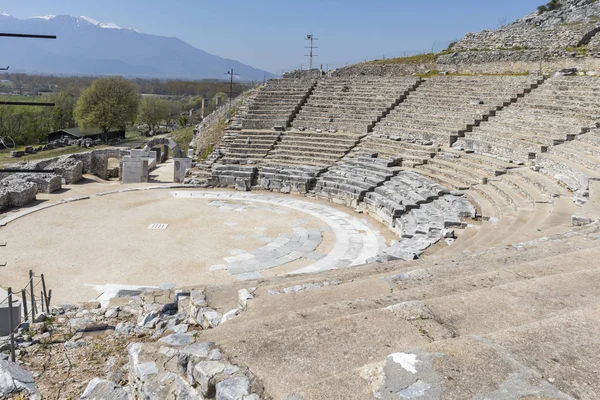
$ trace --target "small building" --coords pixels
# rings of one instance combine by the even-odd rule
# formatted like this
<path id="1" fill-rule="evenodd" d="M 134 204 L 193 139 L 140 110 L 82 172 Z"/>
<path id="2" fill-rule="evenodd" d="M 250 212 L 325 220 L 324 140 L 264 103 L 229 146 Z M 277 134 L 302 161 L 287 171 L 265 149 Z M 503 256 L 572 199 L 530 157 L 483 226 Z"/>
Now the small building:
<path id="1" fill-rule="evenodd" d="M 94 140 L 102 138 L 102 131 L 98 128 L 92 128 L 83 130 L 78 128 L 71 128 L 67 129 L 64 129 L 52 132 L 48 134 L 48 142 L 67 138 L 70 139 L 79 139 L 88 138 Z M 125 131 L 116 129 L 108 132 L 107 136 L 108 140 L 119 139 L 125 139 Z"/>

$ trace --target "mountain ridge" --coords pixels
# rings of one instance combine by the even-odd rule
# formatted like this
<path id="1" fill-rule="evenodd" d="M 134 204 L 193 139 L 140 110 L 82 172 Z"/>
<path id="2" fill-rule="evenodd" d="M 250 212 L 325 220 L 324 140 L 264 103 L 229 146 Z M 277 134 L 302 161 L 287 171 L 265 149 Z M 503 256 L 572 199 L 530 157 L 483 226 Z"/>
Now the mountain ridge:
<path id="1" fill-rule="evenodd" d="M 120 27 L 115 24 L 99 22 L 89 16 L 53 15 L 23 19 L 17 19 L 5 13 L 0 13 L 0 29 L 15 33 L 48 34 L 57 35 L 58 39 L 50 41 L 39 40 L 6 39 L 0 40 L 0 51 L 3 55 L 2 64 L 11 65 L 11 72 L 18 72 L 67 75 L 123 75 L 135 77 L 181 79 L 224 79 L 224 74 L 232 68 L 239 74 L 242 81 L 261 81 L 276 75 L 237 61 L 213 55 L 192 46 L 179 38 L 142 33 L 134 29 Z"/>

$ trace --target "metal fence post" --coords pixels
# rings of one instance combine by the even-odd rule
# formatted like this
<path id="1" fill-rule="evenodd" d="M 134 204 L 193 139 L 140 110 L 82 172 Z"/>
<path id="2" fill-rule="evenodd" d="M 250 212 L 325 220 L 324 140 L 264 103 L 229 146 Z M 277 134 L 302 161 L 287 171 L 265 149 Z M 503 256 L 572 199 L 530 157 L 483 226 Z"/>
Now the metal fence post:
<path id="1" fill-rule="evenodd" d="M 15 351 L 14 332 L 15 326 L 14 328 L 13 309 L 12 288 L 8 287 L 8 297 L 9 319 L 10 339 L 11 357 L 11 361 L 15 363 Z"/>
<path id="2" fill-rule="evenodd" d="M 23 320 L 26 321 L 28 317 L 28 316 L 27 297 L 25 289 L 22 289 L 21 294 L 22 298 L 22 302 L 24 311 L 24 316 Z"/>
<path id="3" fill-rule="evenodd" d="M 43 298 L 43 302 L 45 302 L 46 311 L 49 315 L 50 311 L 50 310 L 48 298 L 48 293 L 46 287 L 45 279 L 44 274 L 41 274 L 41 278 L 43 290 L 43 294 L 44 294 Z"/>
<path id="4" fill-rule="evenodd" d="M 29 272 L 30 296 L 31 296 L 31 322 L 34 323 L 35 319 L 35 297 L 34 293 L 33 276 L 33 272 L 31 269 Z"/>

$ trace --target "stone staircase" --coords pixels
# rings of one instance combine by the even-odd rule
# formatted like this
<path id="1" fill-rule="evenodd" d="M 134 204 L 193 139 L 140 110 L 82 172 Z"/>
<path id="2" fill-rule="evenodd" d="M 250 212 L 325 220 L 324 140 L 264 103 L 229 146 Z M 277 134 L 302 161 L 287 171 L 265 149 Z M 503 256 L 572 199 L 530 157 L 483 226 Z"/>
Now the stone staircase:
<path id="1" fill-rule="evenodd" d="M 302 107 L 292 125 L 296 128 L 331 130 L 365 133 L 370 129 L 395 106 L 406 99 L 410 92 L 414 91 L 420 82 L 415 78 L 411 77 L 386 79 L 374 77 L 344 78 L 331 77 L 320 80 L 316 88 Z"/>
<path id="2" fill-rule="evenodd" d="M 538 154 L 547 152 L 549 148 L 571 140 L 595 127 L 600 117 L 600 106 L 597 101 L 597 95 L 600 90 L 600 83 L 597 79 L 588 77 L 565 77 L 557 76 L 551 78 L 523 98 L 500 111 L 495 116 L 458 139 L 454 146 L 473 150 L 479 153 L 492 153 L 516 161 L 527 162 L 535 159 Z"/>
<path id="3" fill-rule="evenodd" d="M 281 139 L 262 162 L 259 175 L 262 188 L 286 192 L 307 193 L 315 183 L 315 178 L 339 160 L 355 146 L 361 138 L 361 134 L 299 131 L 289 131 L 282 134 Z"/>
<path id="4" fill-rule="evenodd" d="M 374 127 L 373 132 L 384 135 L 395 136 L 405 139 L 413 139 L 429 141 L 450 146 L 456 139 L 488 119 L 499 111 L 539 85 L 540 81 L 536 78 L 517 76 L 475 76 L 461 77 L 437 76 L 427 80 L 419 86 L 417 90 L 395 108 Z"/>
<path id="5" fill-rule="evenodd" d="M 255 297 L 244 314 L 203 334 L 203 340 L 216 342 L 233 362 L 246 366 L 263 382 L 266 392 L 274 398 L 337 399 L 402 398 L 398 393 L 408 394 L 417 389 L 427 398 L 572 398 L 593 399 L 598 392 L 595 383 L 600 362 L 596 356 L 600 344 L 597 340 L 600 270 L 588 260 L 600 255 L 598 226 L 594 225 L 564 234 L 534 240 L 526 243 L 487 249 L 467 257 L 435 256 L 420 261 L 391 263 L 313 275 L 272 278 L 256 282 Z M 209 306 L 218 310 L 229 310 L 232 305 L 227 302 L 241 286 L 233 284 L 207 288 Z"/>
<path id="6" fill-rule="evenodd" d="M 281 132 L 270 130 L 242 130 L 227 146 L 226 153 L 220 162 L 224 164 L 252 164 L 260 162 L 267 155 L 269 151 L 273 149 L 276 143 L 280 138 Z"/>
<path id="7" fill-rule="evenodd" d="M 286 78 L 282 79 L 275 79 L 269 80 L 266 84 L 247 105 L 241 125 L 242 129 L 271 129 L 274 127 L 288 127 L 305 101 L 312 92 L 316 84 L 316 80 L 312 79 L 303 79 Z"/>
<path id="8" fill-rule="evenodd" d="M 240 191 L 249 191 L 256 182 L 258 169 L 256 166 L 250 165 L 229 165 L 220 164 L 216 165 L 213 165 L 211 175 L 208 180 L 208 185 L 216 187 L 230 187 Z"/>

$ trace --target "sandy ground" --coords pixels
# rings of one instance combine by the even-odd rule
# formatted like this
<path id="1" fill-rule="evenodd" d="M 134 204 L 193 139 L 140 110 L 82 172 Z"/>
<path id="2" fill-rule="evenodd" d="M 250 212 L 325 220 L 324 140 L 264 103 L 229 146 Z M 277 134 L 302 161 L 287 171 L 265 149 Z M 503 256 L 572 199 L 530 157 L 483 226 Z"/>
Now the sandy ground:
<path id="1" fill-rule="evenodd" d="M 322 220 L 292 209 L 248 202 L 240 203 L 242 210 L 221 209 L 210 200 L 198 199 L 174 199 L 171 189 L 114 194 L 56 206 L 28 215 L 0 228 L 0 242 L 5 241 L 9 244 L 0 248 L 0 261 L 6 261 L 7 265 L 0 268 L 0 285 L 21 288 L 26 284 L 29 270 L 45 274 L 49 286 L 53 291 L 53 304 L 95 299 L 99 294 L 95 286 L 112 284 L 159 286 L 163 283 L 174 283 L 179 286 L 210 284 L 233 281 L 234 277 L 227 271 L 210 271 L 209 266 L 224 263 L 223 258 L 237 254 L 240 250 L 251 251 L 267 244 L 259 238 L 265 236 L 275 239 L 281 233 L 293 234 L 294 221 L 302 220 L 305 228 L 317 228 L 326 226 Z M 38 203 L 126 188 L 117 182 L 94 181 L 91 177 L 82 183 L 69 186 L 57 194 L 39 195 Z M 266 272 L 265 276 L 282 274 L 310 264 L 311 260 L 302 259 Z M 321 244 L 315 251 L 328 253 L 335 243 L 335 233 L 325 233 Z M 354 215 L 360 219 L 365 219 L 389 239 L 393 238 L 392 234 L 376 222 L 362 215 Z M 166 230 L 148 230 L 150 224 L 169 224 Z M 156 174 L 157 181 L 173 170 L 165 167 Z M 342 208 L 346 213 L 353 214 L 351 210 Z M 142 184 L 127 187 L 146 186 Z"/>

